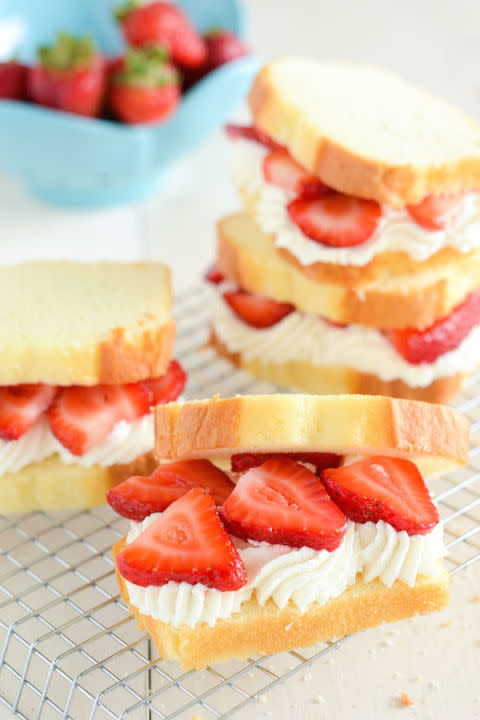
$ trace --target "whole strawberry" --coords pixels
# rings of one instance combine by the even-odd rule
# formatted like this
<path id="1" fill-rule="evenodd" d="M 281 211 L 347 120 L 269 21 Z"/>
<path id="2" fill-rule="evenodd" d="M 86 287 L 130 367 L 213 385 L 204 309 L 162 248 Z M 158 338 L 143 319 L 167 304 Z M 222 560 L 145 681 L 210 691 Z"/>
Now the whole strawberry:
<path id="1" fill-rule="evenodd" d="M 109 105 L 114 115 L 120 120 L 131 124 L 159 122 L 171 115 L 178 105 L 180 98 L 180 89 L 178 73 L 172 65 L 166 61 L 166 54 L 164 49 L 151 47 L 140 50 L 129 49 L 122 61 L 110 76 Z"/>
<path id="2" fill-rule="evenodd" d="M 15 60 L 0 63 L 0 99 L 19 100 L 24 100 L 27 96 L 27 87 L 28 67 Z"/>
<path id="3" fill-rule="evenodd" d="M 102 108 L 106 86 L 105 60 L 94 48 L 93 40 L 88 36 L 77 38 L 66 33 L 60 33 L 54 45 L 41 47 L 38 51 L 39 64 L 30 69 L 28 81 L 29 98 L 35 103 L 67 112 L 93 117 L 99 115 Z"/>
<path id="4" fill-rule="evenodd" d="M 141 48 L 156 45 L 164 46 L 174 63 L 186 68 L 192 68 L 204 64 L 207 54 L 205 43 L 201 36 L 195 29 L 185 14 L 177 7 L 170 3 L 158 1 L 142 4 L 137 0 L 128 0 L 126 4 L 119 8 L 115 14 L 121 24 L 126 41 L 132 47 Z"/>
<path id="5" fill-rule="evenodd" d="M 205 62 L 200 66 L 185 71 L 184 76 L 184 89 L 189 89 L 210 72 L 225 64 L 248 54 L 248 50 L 244 44 L 236 35 L 229 31 L 220 29 L 215 29 L 210 31 L 204 36 L 207 52 Z"/>

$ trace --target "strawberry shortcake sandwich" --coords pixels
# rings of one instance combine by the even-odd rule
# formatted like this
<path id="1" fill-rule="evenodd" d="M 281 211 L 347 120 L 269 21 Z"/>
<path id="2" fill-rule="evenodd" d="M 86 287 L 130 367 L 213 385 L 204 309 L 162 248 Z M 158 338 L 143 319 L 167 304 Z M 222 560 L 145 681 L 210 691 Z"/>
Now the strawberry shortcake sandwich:
<path id="1" fill-rule="evenodd" d="M 0 514 L 28 510 L 90 507 L 105 502 L 106 491 L 133 473 L 150 473 L 156 465 L 153 456 L 154 432 L 152 406 L 177 399 L 184 386 L 186 377 L 180 365 L 171 359 L 175 329 L 170 313 L 171 298 L 169 269 L 160 264 L 122 264 L 108 263 L 41 262 L 0 268 Z"/>
<path id="2" fill-rule="evenodd" d="M 423 478 L 467 463 L 469 427 L 467 419 L 446 406 L 373 396 L 263 395 L 174 403 L 155 408 L 156 441 L 155 456 L 161 463 L 151 476 L 130 478 L 108 492 L 108 501 L 117 512 L 130 520 L 130 530 L 113 548 L 120 591 L 140 627 L 149 631 L 162 657 L 179 661 L 184 668 L 201 668 L 214 662 L 307 646 L 366 628 L 443 608 L 449 601 L 449 577 L 441 561 L 445 553 L 438 511 Z"/>
<path id="3" fill-rule="evenodd" d="M 288 387 L 320 393 L 342 392 L 381 394 L 438 402 L 447 401 L 460 389 L 464 378 L 480 365 L 480 126 L 460 112 L 388 72 L 370 67 L 285 58 L 267 64 L 254 80 L 249 97 L 253 125 L 227 127 L 235 157 L 234 179 L 244 203 L 244 212 L 220 220 L 217 261 L 208 278 L 217 285 L 211 340 L 219 353 L 255 375 Z"/>

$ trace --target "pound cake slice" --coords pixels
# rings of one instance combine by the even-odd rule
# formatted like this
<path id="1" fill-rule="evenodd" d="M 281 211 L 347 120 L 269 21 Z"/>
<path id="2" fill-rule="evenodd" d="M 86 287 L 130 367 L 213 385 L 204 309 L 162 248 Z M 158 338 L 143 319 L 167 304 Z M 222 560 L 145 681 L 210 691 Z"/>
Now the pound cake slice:
<path id="1" fill-rule="evenodd" d="M 449 401 L 461 388 L 464 378 L 480 366 L 480 126 L 460 112 L 388 72 L 370 67 L 281 57 L 265 66 L 254 80 L 249 97 L 252 126 L 227 125 L 234 155 L 234 178 L 245 212 L 220 220 L 216 269 L 208 277 L 217 287 L 212 323 L 212 342 L 220 354 L 256 375 L 290 388 L 318 392 L 368 392 L 439 402 Z"/>
<path id="2" fill-rule="evenodd" d="M 171 358 L 176 327 L 170 313 L 171 303 L 170 276 L 168 268 L 160 264 L 40 262 L 0 268 L 0 514 L 8 512 L 93 506 L 104 502 L 106 491 L 133 473 L 151 472 L 155 465 L 152 453 L 154 439 L 152 406 L 177 399 L 187 379 L 180 365 Z"/>
<path id="3" fill-rule="evenodd" d="M 111 507 L 131 521 L 129 532 L 113 549 L 120 591 L 141 629 L 149 631 L 162 657 L 179 661 L 184 668 L 199 668 L 220 661 L 308 646 L 381 624 L 441 609 L 449 602 L 449 577 L 441 561 L 445 553 L 441 522 L 423 478 L 461 466 L 467 462 L 469 421 L 450 408 L 411 401 L 367 396 L 264 395 L 168 404 L 155 409 L 156 458 L 162 462 L 150 477 L 132 477 L 108 493 Z"/>

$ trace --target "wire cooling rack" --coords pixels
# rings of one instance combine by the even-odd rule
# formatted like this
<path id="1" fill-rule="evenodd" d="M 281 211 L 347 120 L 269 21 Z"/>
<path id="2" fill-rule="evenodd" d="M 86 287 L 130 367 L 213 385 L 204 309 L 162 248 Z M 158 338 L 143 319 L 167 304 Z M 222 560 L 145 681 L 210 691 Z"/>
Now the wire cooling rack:
<path id="1" fill-rule="evenodd" d="M 140 634 L 120 597 L 113 571 L 111 547 L 126 531 L 126 521 L 116 516 L 107 506 L 84 512 L 36 513 L 0 517 L 0 650 L 0 699 L 20 717 L 30 720 L 98 720 L 106 718 L 191 718 L 200 712 L 202 720 L 229 717 L 260 695 L 343 642 L 321 644 L 307 651 L 294 651 L 273 656 L 231 662 L 200 671 L 182 672 L 177 664 L 160 659 L 147 635 Z M 469 467 L 432 482 L 435 500 L 445 524 L 445 535 L 449 553 L 447 562 L 452 575 L 480 558 L 480 375 L 472 378 L 456 405 L 472 419 L 472 449 Z M 234 370 L 205 347 L 209 298 L 208 289 L 198 288 L 177 298 L 175 309 L 178 331 L 176 354 L 189 372 L 188 398 L 198 398 L 217 393 L 228 395 L 245 392 L 267 392 L 275 388 L 267 383 L 255 382 L 244 372 Z"/>

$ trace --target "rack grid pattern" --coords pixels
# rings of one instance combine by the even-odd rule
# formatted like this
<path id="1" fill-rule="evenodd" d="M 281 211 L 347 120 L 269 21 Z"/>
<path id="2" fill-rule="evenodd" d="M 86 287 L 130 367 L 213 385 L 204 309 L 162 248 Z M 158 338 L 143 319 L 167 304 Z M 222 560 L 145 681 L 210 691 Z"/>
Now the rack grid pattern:
<path id="1" fill-rule="evenodd" d="M 30 720 L 133 718 L 191 718 L 200 711 L 202 719 L 228 718 L 277 683 L 288 678 L 343 642 L 327 643 L 305 650 L 227 663 L 200 671 L 182 672 L 177 664 L 160 659 L 147 635 L 140 634 L 120 597 L 114 574 L 110 548 L 125 532 L 126 522 L 106 506 L 89 511 L 39 512 L 0 518 L 0 700 L 22 718 Z M 472 419 L 472 452 L 468 467 L 433 482 L 431 487 L 445 526 L 449 570 L 453 574 L 480 559 L 480 376 L 472 377 L 456 405 Z M 202 286 L 179 297 L 175 305 L 178 334 L 176 354 L 190 374 L 187 398 L 203 397 L 217 392 L 223 395 L 248 392 L 268 392 L 275 387 L 255 380 L 215 357 L 210 349 L 204 347 L 207 335 L 209 291 Z"/>

